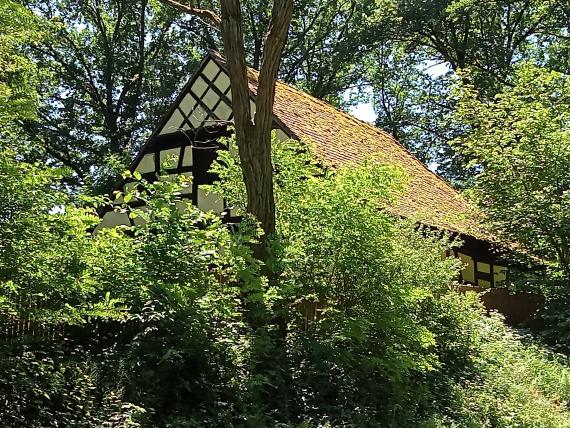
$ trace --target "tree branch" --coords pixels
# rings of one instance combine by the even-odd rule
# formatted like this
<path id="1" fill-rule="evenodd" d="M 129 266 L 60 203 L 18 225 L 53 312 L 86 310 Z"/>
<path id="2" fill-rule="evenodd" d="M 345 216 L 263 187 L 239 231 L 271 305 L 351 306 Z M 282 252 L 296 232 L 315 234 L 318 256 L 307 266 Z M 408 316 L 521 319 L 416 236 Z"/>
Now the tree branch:
<path id="1" fill-rule="evenodd" d="M 263 52 L 263 61 L 259 77 L 259 82 L 256 103 L 256 113 L 255 122 L 262 132 L 267 130 L 271 131 L 271 127 L 273 115 L 273 106 L 275 90 L 275 82 L 283 48 L 287 38 L 288 30 L 292 15 L 293 7 L 293 0 L 274 0 L 269 29 Z"/>
<path id="2" fill-rule="evenodd" d="M 196 8 L 191 5 L 184 4 L 179 2 L 175 0 L 158 0 L 163 4 L 171 6 L 182 12 L 195 16 L 205 21 L 208 21 L 214 24 L 217 28 L 221 28 L 222 19 L 212 10 Z"/>

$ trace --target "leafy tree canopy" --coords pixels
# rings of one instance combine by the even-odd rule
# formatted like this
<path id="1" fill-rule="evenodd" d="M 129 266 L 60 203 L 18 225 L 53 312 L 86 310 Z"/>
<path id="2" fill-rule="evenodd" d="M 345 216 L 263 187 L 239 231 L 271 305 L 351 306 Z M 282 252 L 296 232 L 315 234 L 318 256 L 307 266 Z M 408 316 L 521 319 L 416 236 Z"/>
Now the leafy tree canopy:
<path id="1" fill-rule="evenodd" d="M 37 92 L 38 76 L 36 66 L 26 54 L 22 46 L 28 43 L 38 43 L 43 36 L 37 27 L 37 23 L 33 15 L 16 2 L 9 0 L 1 0 L 0 5 L 0 60 L 0 132 L 5 132 L 7 128 L 13 126 L 14 122 L 35 117 L 38 98 Z"/>
<path id="2" fill-rule="evenodd" d="M 194 22 L 182 22 L 178 15 L 152 1 L 54 1 L 28 1 L 28 8 L 36 14 L 42 30 L 47 36 L 43 43 L 30 46 L 28 51 L 39 67 L 50 72 L 52 78 L 44 80 L 41 90 L 42 103 L 38 112 L 38 120 L 27 124 L 26 130 L 30 138 L 40 141 L 48 157 L 56 160 L 73 169 L 77 180 L 103 184 L 108 178 L 108 165 L 125 165 L 169 105 L 177 89 L 195 67 L 197 58 L 196 43 L 191 33 L 182 29 L 181 25 L 193 26 Z"/>
<path id="3" fill-rule="evenodd" d="M 372 102 L 379 115 L 378 125 L 389 124 L 388 129 L 398 129 L 400 141 L 427 163 L 433 162 L 440 174 L 459 185 L 468 185 L 473 172 L 467 166 L 467 160 L 453 150 L 447 143 L 462 132 L 452 118 L 456 103 L 449 97 L 449 90 L 458 71 L 470 69 L 470 83 L 476 86 L 480 95 L 489 98 L 499 91 L 512 75 L 514 66 L 524 60 L 539 58 L 542 64 L 555 68 L 564 67 L 568 26 L 568 11 L 565 2 L 532 0 L 502 1 L 437 0 L 424 2 L 412 1 L 387 0 L 381 3 L 383 12 L 379 14 L 378 24 L 386 29 L 391 49 L 381 48 L 376 55 L 379 64 L 392 63 L 392 68 L 373 67 L 371 88 L 375 95 Z M 384 100 L 393 98 L 393 87 L 398 85 L 399 115 L 393 115 L 393 106 Z M 445 64 L 444 71 L 435 74 L 429 69 L 439 63 Z M 397 72 L 398 63 L 408 71 Z"/>
<path id="4" fill-rule="evenodd" d="M 490 101 L 481 98 L 479 92 L 472 86 L 463 86 L 457 92 L 459 106 L 455 117 L 466 129 L 466 133 L 455 141 L 455 146 L 470 159 L 477 172 L 473 191 L 489 220 L 504 238 L 522 244 L 530 251 L 538 256 L 557 261 L 557 265 L 567 278 L 570 274 L 570 184 L 568 173 L 570 166 L 570 136 L 568 126 L 570 118 L 570 78 L 566 75 L 527 63 L 518 66 L 514 75 L 507 85 Z"/>

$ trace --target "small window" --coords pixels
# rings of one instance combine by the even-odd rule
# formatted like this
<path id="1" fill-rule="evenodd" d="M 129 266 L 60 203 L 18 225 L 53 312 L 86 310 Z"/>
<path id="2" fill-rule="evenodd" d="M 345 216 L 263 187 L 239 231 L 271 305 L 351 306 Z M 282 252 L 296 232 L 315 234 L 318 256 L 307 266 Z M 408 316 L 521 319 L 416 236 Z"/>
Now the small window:
<path id="1" fill-rule="evenodd" d="M 494 265 L 490 263 L 475 261 L 475 284 L 484 287 L 496 287 L 500 285 L 505 282 L 507 273 L 507 268 L 503 266 Z"/>

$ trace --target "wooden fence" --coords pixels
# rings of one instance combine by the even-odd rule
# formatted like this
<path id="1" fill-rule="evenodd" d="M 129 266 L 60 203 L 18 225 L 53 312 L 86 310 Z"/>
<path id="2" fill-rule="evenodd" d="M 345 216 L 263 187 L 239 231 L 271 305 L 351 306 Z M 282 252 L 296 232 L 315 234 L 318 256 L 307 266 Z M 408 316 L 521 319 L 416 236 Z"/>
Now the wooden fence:
<path id="1" fill-rule="evenodd" d="M 36 341 L 49 342 L 61 339 L 64 335 L 65 331 L 65 326 L 61 324 L 54 324 L 34 319 L 33 314 L 45 307 L 44 302 L 39 298 L 25 298 L 18 296 L 9 300 L 16 303 L 8 310 L 0 308 L 0 342 L 11 343 L 17 340 L 26 339 Z"/>

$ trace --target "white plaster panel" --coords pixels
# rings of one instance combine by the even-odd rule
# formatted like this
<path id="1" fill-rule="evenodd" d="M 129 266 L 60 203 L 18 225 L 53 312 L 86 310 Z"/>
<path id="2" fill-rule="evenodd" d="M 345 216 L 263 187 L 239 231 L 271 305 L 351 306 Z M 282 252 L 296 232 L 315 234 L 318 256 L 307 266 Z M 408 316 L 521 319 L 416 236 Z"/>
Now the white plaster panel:
<path id="1" fill-rule="evenodd" d="M 164 163 L 168 161 L 168 168 L 175 168 L 177 167 L 180 155 L 180 148 L 174 148 L 172 149 L 164 150 L 160 152 L 160 163 L 161 167 L 162 167 Z"/>
<path id="2" fill-rule="evenodd" d="M 219 120 L 227 120 L 231 117 L 232 112 L 231 108 L 224 102 L 221 102 L 216 108 L 214 112 L 214 113 Z"/>
<path id="3" fill-rule="evenodd" d="M 462 276 L 463 280 L 469 282 L 474 283 L 475 278 L 474 273 L 474 263 L 472 258 L 471 257 L 461 253 L 458 253 L 459 257 L 464 266 L 462 270 Z"/>
<path id="4" fill-rule="evenodd" d="M 204 76 L 208 78 L 212 82 L 216 76 L 216 75 L 219 70 L 219 68 L 215 62 L 211 60 L 205 65 L 203 72 Z"/>
<path id="5" fill-rule="evenodd" d="M 176 181 L 177 177 L 177 174 L 169 174 L 167 175 L 163 175 L 159 177 L 159 180 L 165 182 L 172 182 Z"/>
<path id="6" fill-rule="evenodd" d="M 230 81 L 229 77 L 226 73 L 222 71 L 214 83 L 219 90 L 223 93 L 230 87 Z"/>
<path id="7" fill-rule="evenodd" d="M 201 187 L 198 187 L 197 204 L 199 209 L 205 212 L 211 211 L 219 213 L 223 212 L 224 208 L 224 202 L 222 197 L 212 192 L 208 192 L 204 191 Z"/>
<path id="8" fill-rule="evenodd" d="M 280 142 L 288 140 L 290 138 L 282 129 L 278 128 L 276 130 L 275 128 L 277 140 L 278 139 Z"/>
<path id="9" fill-rule="evenodd" d="M 191 172 L 184 172 L 186 173 L 181 174 L 190 180 L 191 181 L 186 182 L 182 188 L 180 192 L 182 194 L 191 194 L 192 192 L 192 188 L 191 184 L 192 174 Z"/>
<path id="10" fill-rule="evenodd" d="M 127 213 L 112 211 L 108 211 L 104 216 L 100 224 L 101 228 L 110 228 L 119 226 L 124 225 L 129 226 L 130 224 L 129 218 Z"/>
<path id="11" fill-rule="evenodd" d="M 479 272 L 486 273 L 491 273 L 490 266 L 488 263 L 480 262 L 478 262 L 477 265 L 477 269 Z"/>
<path id="12" fill-rule="evenodd" d="M 496 266 L 496 264 L 493 268 L 494 272 L 494 279 L 495 285 L 498 285 L 503 282 L 506 281 L 507 272 L 507 268 L 502 266 Z"/>
<path id="13" fill-rule="evenodd" d="M 191 144 L 185 147 L 182 163 L 183 168 L 184 167 L 188 167 L 193 165 L 192 148 Z"/>
<path id="14" fill-rule="evenodd" d="M 175 109 L 174 113 L 171 116 L 166 124 L 163 128 L 161 132 L 161 134 L 173 133 L 180 129 L 184 120 L 184 118 L 178 109 Z"/>
<path id="15" fill-rule="evenodd" d="M 135 169 L 137 171 L 143 174 L 155 172 L 155 168 L 154 153 L 147 153 L 149 154 L 145 154 Z"/>
<path id="16" fill-rule="evenodd" d="M 190 119 L 191 124 L 196 128 L 198 128 L 203 122 L 206 118 L 207 117 L 207 113 L 205 111 L 201 106 L 197 106 L 191 116 Z"/>
<path id="17" fill-rule="evenodd" d="M 208 85 L 204 79 L 202 77 L 198 76 L 192 86 L 192 90 L 196 96 L 201 97 L 204 93 L 208 87 Z"/>
<path id="18" fill-rule="evenodd" d="M 220 98 L 219 97 L 213 89 L 209 89 L 204 96 L 203 99 L 204 104 L 211 110 L 212 110 Z"/>
<path id="19" fill-rule="evenodd" d="M 179 106 L 181 111 L 188 116 L 189 116 L 192 110 L 195 106 L 196 105 L 196 101 L 192 95 L 188 94 L 186 94 L 186 95 L 181 102 Z"/>
<path id="20" fill-rule="evenodd" d="M 180 213 L 182 213 L 188 210 L 186 201 L 185 201 L 180 200 L 175 202 L 177 209 Z"/>

